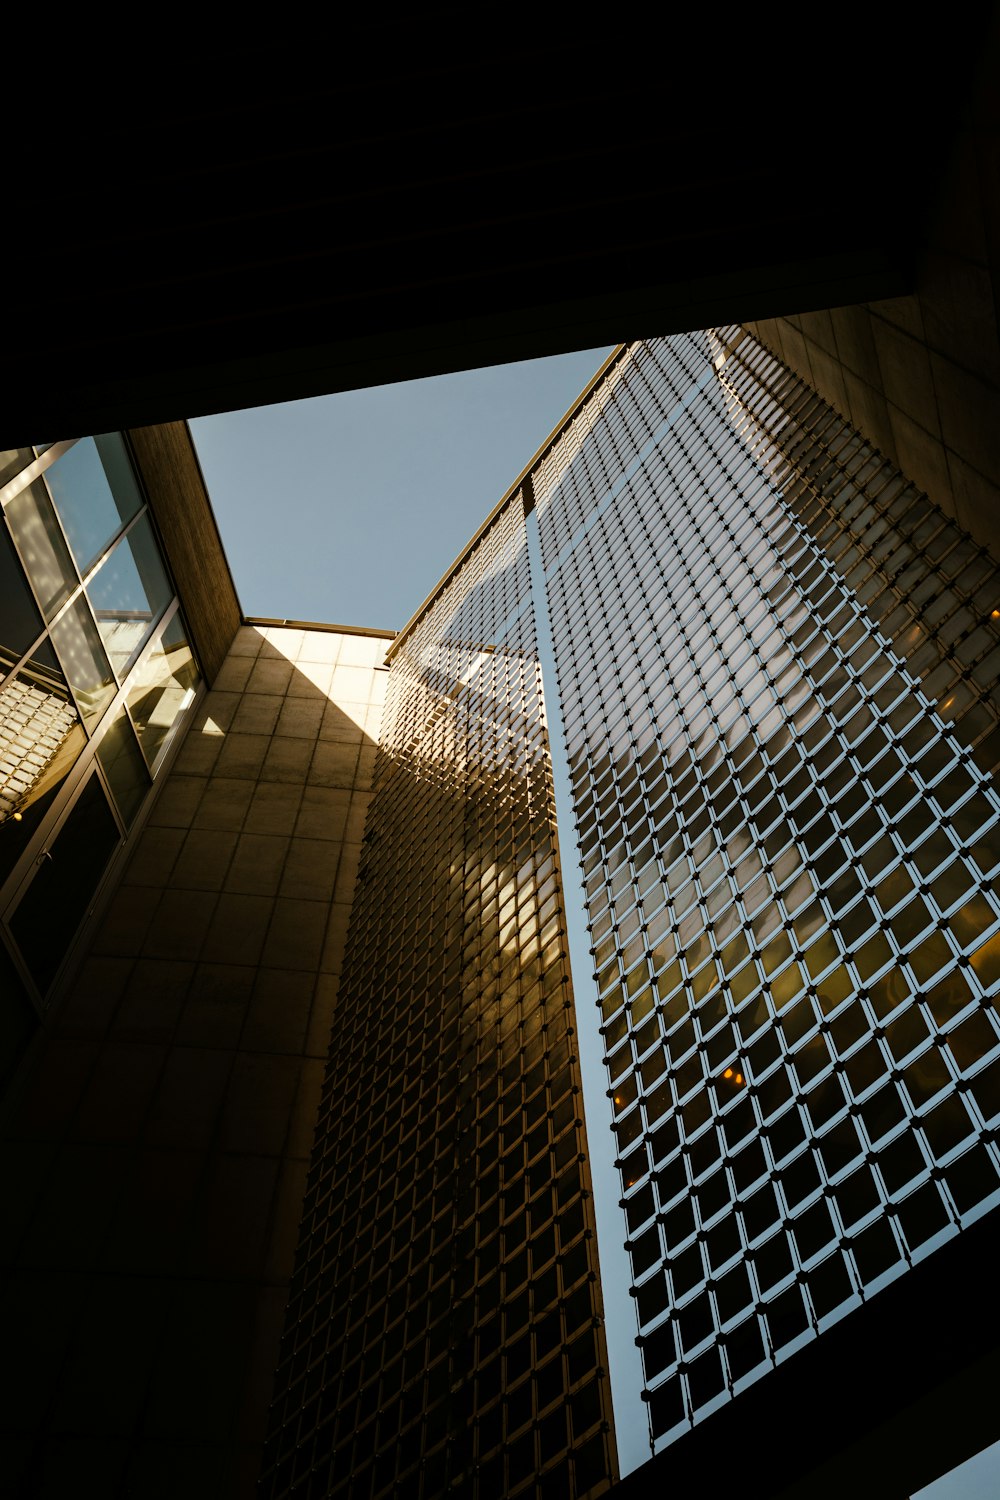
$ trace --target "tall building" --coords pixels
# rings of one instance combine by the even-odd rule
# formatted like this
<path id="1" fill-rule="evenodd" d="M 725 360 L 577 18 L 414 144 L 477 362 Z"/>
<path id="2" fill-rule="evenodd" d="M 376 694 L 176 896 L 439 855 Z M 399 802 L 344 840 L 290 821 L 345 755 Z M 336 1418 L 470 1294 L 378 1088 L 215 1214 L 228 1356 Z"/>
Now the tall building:
<path id="1" fill-rule="evenodd" d="M 986 551 L 751 334 L 736 325 L 620 346 L 397 637 L 247 621 L 215 658 L 183 741 L 42 1056 L 40 1091 L 25 1063 L 9 1138 L 31 1144 L 9 1243 L 27 1351 L 41 1265 L 57 1285 L 59 1358 L 35 1360 L 45 1393 L 15 1430 L 26 1493 L 64 1493 L 67 1474 L 110 1466 L 109 1493 L 250 1494 L 259 1467 L 262 1496 L 585 1496 L 736 1481 L 747 1494 L 905 1493 L 997 1434 L 988 1384 L 997 1302 L 991 1244 L 1000 1205 L 1000 900 L 998 896 L 1000 595 Z M 69 719 L 37 631 L 19 647 L 11 806 L 26 756 L 57 755 Z M 107 709 L 125 702 L 155 611 L 95 601 L 86 566 L 73 585 L 124 664 Z M 73 1167 L 93 1192 L 65 1229 L 71 1253 L 52 1230 Z M 165 503 L 160 533 L 184 603 L 184 564 Z M 622 1480 L 616 1453 L 639 1427 L 645 1467 Z M 31 978 L 31 928 L 9 923 L 12 960 Z M 101 1317 L 61 1328 L 85 1293 Z M 580 860 L 588 939 L 567 869 Z M 263 1462 L 258 1451 L 275 1364 Z"/>

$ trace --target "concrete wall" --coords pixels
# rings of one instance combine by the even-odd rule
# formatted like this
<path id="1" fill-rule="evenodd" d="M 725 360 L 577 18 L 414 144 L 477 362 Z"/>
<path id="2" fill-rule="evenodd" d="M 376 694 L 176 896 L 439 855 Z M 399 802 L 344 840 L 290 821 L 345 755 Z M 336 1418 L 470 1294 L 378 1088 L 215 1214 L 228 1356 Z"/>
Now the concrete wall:
<path id="1" fill-rule="evenodd" d="M 165 783 L 79 976 L 54 1020 L 0 1132 L 4 1192 L 0 1237 L 4 1282 L 0 1473 L 5 1493 L 35 1496 L 252 1497 L 367 805 L 384 674 L 376 668 L 389 641 L 357 634 L 242 627 Z"/>
<path id="2" fill-rule="evenodd" d="M 1000 218 L 997 187 L 1000 182 L 1000 140 L 989 97 L 971 105 L 940 200 L 934 206 L 912 296 L 746 324 L 749 329 L 828 400 L 984 546 L 1000 559 Z"/>

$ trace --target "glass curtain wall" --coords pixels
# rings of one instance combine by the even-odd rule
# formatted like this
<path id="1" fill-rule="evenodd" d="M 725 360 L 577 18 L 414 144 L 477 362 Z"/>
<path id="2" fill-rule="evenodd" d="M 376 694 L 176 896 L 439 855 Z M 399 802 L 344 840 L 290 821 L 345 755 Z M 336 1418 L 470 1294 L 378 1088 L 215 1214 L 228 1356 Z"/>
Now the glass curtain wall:
<path id="1" fill-rule="evenodd" d="M 5 1026 L 10 1039 L 2 1068 L 9 1072 L 32 1016 L 42 1010 L 110 861 L 139 815 L 172 736 L 199 688 L 199 671 L 125 438 L 117 433 L 0 454 L 2 525 L 0 529 L 0 928 L 5 946 L 3 992 L 8 1015 L 22 1018 Z"/>
<path id="2" fill-rule="evenodd" d="M 999 759 L 1000 594 L 995 570 L 978 547 L 815 395 L 737 328 L 629 346 L 533 473 L 591 934 L 652 1440 L 659 1449 L 890 1282 L 1000 1199 L 1000 1158 L 993 1133 L 1000 1108 L 1000 802 L 991 776 Z"/>

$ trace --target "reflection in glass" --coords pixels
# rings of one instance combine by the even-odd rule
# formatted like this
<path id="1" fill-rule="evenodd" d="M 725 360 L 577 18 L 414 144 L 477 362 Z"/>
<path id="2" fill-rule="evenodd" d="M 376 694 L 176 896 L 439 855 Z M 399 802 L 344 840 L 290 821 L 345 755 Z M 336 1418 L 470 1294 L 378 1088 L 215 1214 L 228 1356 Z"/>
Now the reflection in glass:
<path id="1" fill-rule="evenodd" d="M 11 930 L 39 990 L 44 994 L 49 989 L 72 941 L 109 860 L 121 837 L 97 776 L 92 776 L 48 851 L 42 859 L 34 879 L 11 920 Z"/>
<path id="2" fill-rule="evenodd" d="M 87 591 L 107 653 L 120 678 L 148 638 L 152 628 L 170 600 L 172 593 L 148 516 L 144 516 L 117 545 L 87 585 Z"/>
<path id="3" fill-rule="evenodd" d="M 141 508 L 143 501 L 120 433 L 112 433 L 84 439 L 74 444 L 47 472 L 46 477 L 51 495 L 80 573 L 86 573 L 113 537 Z"/>
<path id="4" fill-rule="evenodd" d="M 0 527 L 0 676 L 5 675 L 43 631 L 43 623 L 26 582 L 12 542 L 5 528 Z"/>
<path id="5" fill-rule="evenodd" d="M 128 689 L 128 706 L 148 765 L 153 769 L 178 717 L 192 701 L 199 674 L 187 636 L 187 627 L 179 611 L 147 657 L 134 673 Z"/>
<path id="6" fill-rule="evenodd" d="M 131 825 L 149 789 L 150 778 L 125 711 L 121 709 L 106 730 L 97 749 L 97 756 L 108 779 L 118 809 L 127 826 Z"/>
<path id="7" fill-rule="evenodd" d="M 76 587 L 78 578 L 60 529 L 44 482 L 39 480 L 17 495 L 6 505 L 5 514 L 26 571 L 33 587 L 46 620 L 50 620 Z"/>
<path id="8" fill-rule="evenodd" d="M 85 600 L 81 595 L 51 628 L 52 640 L 86 723 L 90 725 L 97 722 L 116 690 L 114 679 L 97 630 Z"/>
<path id="9" fill-rule="evenodd" d="M 9 875 L 85 744 L 84 732 L 61 674 L 32 661 L 0 690 L 0 882 Z"/>

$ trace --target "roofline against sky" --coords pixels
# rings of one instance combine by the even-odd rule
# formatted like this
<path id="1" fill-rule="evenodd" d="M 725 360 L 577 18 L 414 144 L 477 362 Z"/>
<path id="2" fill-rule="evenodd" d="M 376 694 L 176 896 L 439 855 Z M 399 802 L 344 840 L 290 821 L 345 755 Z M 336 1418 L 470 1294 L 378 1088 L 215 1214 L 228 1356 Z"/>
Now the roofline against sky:
<path id="1" fill-rule="evenodd" d="M 388 650 L 385 659 L 388 663 L 408 636 L 438 597 L 480 540 L 521 487 L 526 479 L 567 428 L 586 400 L 608 371 L 623 355 L 628 347 L 627 343 L 618 343 L 535 452 L 473 535 L 396 636 Z"/>

